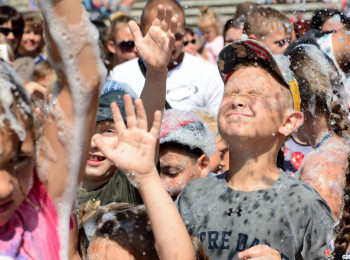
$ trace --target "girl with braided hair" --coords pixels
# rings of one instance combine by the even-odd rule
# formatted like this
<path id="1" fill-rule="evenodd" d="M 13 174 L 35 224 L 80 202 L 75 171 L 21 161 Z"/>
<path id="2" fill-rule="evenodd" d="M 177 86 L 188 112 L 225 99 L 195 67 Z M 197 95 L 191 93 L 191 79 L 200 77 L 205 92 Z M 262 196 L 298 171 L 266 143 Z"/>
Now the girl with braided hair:
<path id="1" fill-rule="evenodd" d="M 340 216 L 343 203 L 343 186 L 345 182 L 345 173 L 349 172 L 348 154 L 350 149 L 346 146 L 349 140 L 349 123 L 347 116 L 346 96 L 343 83 L 340 75 L 336 67 L 329 57 L 314 45 L 305 44 L 301 44 L 288 51 L 290 55 L 291 64 L 290 67 L 299 84 L 301 101 L 301 109 L 304 114 L 304 123 L 298 130 L 298 135 L 303 135 L 308 142 L 314 149 L 305 158 L 298 172 L 300 179 L 315 188 L 326 201 L 332 210 L 334 220 L 337 220 Z M 344 221 L 343 219 L 340 224 L 343 225 Z"/>

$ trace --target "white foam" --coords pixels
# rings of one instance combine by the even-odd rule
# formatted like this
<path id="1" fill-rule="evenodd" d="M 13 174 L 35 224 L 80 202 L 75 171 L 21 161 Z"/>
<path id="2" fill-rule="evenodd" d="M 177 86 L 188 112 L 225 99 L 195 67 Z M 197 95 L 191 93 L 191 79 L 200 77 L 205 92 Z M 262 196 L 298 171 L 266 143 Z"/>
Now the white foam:
<path id="1" fill-rule="evenodd" d="M 79 70 L 79 66 L 76 61 L 77 57 L 84 47 L 89 46 L 93 46 L 93 55 L 96 59 L 98 63 L 98 68 L 100 89 L 102 89 L 106 76 L 106 70 L 100 58 L 98 43 L 98 33 L 96 28 L 90 23 L 88 15 L 84 10 L 81 18 L 81 22 L 73 25 L 68 23 L 66 17 L 58 17 L 55 12 L 53 0 L 38 0 L 39 7 L 47 23 L 51 35 L 57 47 L 61 59 L 61 63 L 55 62 L 51 57 L 50 59 L 57 74 L 64 73 L 70 87 L 72 102 L 75 115 L 71 129 L 67 128 L 67 124 L 60 120 L 57 123 L 58 128 L 61 129 L 60 139 L 65 138 L 66 151 L 70 151 L 67 164 L 69 171 L 69 176 L 66 182 L 66 188 L 62 198 L 55 201 L 58 211 L 59 221 L 59 225 L 58 229 L 60 237 L 61 246 L 60 255 L 61 259 L 68 259 L 69 225 L 69 217 L 78 186 L 78 176 L 82 160 L 82 153 L 85 140 L 86 116 L 90 103 L 92 97 L 93 89 L 97 82 L 91 82 L 87 81 Z M 53 102 L 53 112 L 56 119 L 61 117 L 59 104 Z M 48 53 L 50 54 L 50 45 L 47 40 Z"/>

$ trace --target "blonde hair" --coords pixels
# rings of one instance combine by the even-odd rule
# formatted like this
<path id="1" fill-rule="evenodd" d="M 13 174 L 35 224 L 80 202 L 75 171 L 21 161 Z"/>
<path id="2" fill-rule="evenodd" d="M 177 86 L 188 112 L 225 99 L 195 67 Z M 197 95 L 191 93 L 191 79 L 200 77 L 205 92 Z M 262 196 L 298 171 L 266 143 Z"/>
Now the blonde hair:
<path id="1" fill-rule="evenodd" d="M 220 29 L 221 25 L 220 26 L 220 21 L 217 15 L 214 11 L 214 10 L 205 5 L 206 6 L 202 6 L 200 9 L 201 14 L 198 19 L 198 26 L 201 28 L 205 27 L 214 26 L 216 29 L 218 34 L 220 33 Z"/>
<path id="2" fill-rule="evenodd" d="M 292 30 L 292 24 L 287 16 L 277 10 L 270 7 L 264 8 L 266 7 L 262 7 L 255 10 L 249 14 L 246 20 L 244 25 L 243 32 L 249 36 L 249 35 L 253 34 L 260 39 L 267 36 L 271 34 L 273 26 L 276 26 L 278 29 L 283 28 L 285 32 L 291 34 Z"/>

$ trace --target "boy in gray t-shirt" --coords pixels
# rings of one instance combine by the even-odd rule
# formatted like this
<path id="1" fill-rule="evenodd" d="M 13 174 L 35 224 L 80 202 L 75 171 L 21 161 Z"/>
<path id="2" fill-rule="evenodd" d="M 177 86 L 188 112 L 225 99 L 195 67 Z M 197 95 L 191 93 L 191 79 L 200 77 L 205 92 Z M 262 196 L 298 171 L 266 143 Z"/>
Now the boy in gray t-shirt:
<path id="1" fill-rule="evenodd" d="M 333 220 L 329 207 L 314 189 L 280 171 L 276 166 L 277 153 L 285 140 L 303 121 L 303 116 L 300 110 L 300 100 L 298 86 L 289 69 L 289 59 L 283 56 L 273 56 L 265 46 L 253 40 L 248 40 L 231 43 L 224 48 L 219 55 L 218 66 L 225 84 L 225 90 L 218 117 L 220 135 L 228 142 L 230 150 L 230 166 L 228 171 L 222 175 L 196 180 L 187 186 L 179 197 L 178 207 L 188 231 L 199 238 L 205 246 L 211 259 L 293 259 L 322 259 L 327 246 L 327 234 L 332 230 Z"/>

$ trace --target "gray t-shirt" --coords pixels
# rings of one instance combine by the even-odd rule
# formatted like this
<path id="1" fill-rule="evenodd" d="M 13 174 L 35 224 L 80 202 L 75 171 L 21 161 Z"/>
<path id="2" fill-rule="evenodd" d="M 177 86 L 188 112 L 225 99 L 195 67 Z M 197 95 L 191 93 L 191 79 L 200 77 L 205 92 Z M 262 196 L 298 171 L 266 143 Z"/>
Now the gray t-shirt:
<path id="1" fill-rule="evenodd" d="M 179 211 L 190 234 L 198 237 L 204 245 L 211 259 L 238 259 L 238 253 L 258 244 L 265 244 L 279 251 L 282 259 L 293 259 L 318 260 L 324 258 L 324 252 L 327 248 L 327 235 L 331 233 L 333 222 L 332 214 L 328 205 L 315 190 L 306 184 L 291 177 L 282 171 L 277 181 L 270 188 L 249 192 L 237 191 L 229 187 L 226 181 L 226 173 L 217 176 L 202 178 L 194 181 L 185 187 L 178 200 Z"/>

